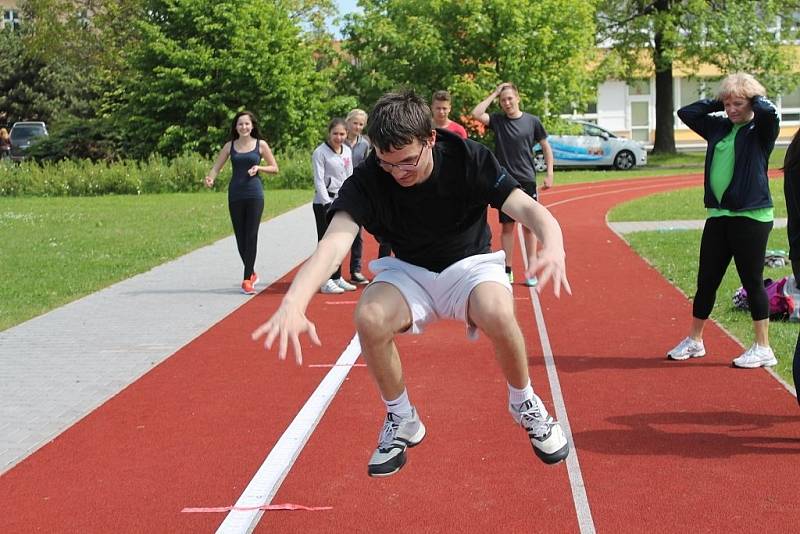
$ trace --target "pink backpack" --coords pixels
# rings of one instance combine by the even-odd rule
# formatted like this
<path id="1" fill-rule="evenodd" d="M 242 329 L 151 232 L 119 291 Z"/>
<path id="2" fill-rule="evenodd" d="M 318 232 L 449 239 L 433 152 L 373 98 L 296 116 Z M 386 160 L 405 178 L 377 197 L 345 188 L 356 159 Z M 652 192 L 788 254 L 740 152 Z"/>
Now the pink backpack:
<path id="1" fill-rule="evenodd" d="M 769 312 L 771 317 L 800 316 L 800 309 L 797 309 L 796 304 L 800 304 L 800 300 L 798 300 L 796 294 L 798 291 L 795 286 L 793 276 L 791 283 L 787 284 L 790 278 L 787 276 L 775 281 L 768 278 L 763 280 L 769 301 Z M 733 298 L 733 305 L 737 308 L 746 310 L 749 309 L 749 304 L 746 291 L 742 286 L 735 291 Z M 794 288 L 794 293 L 790 290 Z"/>

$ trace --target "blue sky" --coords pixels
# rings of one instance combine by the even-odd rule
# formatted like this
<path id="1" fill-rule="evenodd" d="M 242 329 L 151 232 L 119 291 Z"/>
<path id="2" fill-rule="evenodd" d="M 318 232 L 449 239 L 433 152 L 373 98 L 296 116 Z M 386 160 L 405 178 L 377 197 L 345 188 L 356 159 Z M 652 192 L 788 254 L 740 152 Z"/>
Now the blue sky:
<path id="1" fill-rule="evenodd" d="M 339 12 L 339 16 L 342 16 L 346 14 L 351 13 L 355 11 L 360 11 L 360 9 L 357 5 L 357 0 L 335 0 L 334 4 L 335 3 Z M 336 28 L 331 28 L 339 38 L 340 36 Z"/>

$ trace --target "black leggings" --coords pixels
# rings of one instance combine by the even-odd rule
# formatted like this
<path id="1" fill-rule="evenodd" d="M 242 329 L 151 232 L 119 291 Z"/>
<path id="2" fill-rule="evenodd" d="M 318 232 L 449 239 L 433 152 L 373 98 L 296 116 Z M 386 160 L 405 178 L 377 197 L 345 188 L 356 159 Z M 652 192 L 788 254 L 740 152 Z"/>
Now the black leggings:
<path id="1" fill-rule="evenodd" d="M 350 254 L 350 272 L 352 277 L 353 273 L 361 272 L 361 263 L 363 251 L 363 242 L 361 229 L 359 226 L 359 230 L 352 244 Z M 326 215 L 329 204 L 318 204 L 314 203 L 312 206 L 315 218 L 316 228 L 319 242 L 321 240 L 328 228 L 328 224 Z M 335 279 L 341 278 L 341 264 L 330 278 Z"/>
<path id="2" fill-rule="evenodd" d="M 252 198 L 229 202 L 229 209 L 239 254 L 244 265 L 243 279 L 248 280 L 254 272 L 254 266 L 256 258 L 258 233 L 264 206 L 264 198 Z"/>
<path id="3" fill-rule="evenodd" d="M 761 222 L 742 216 L 734 217 L 722 216 L 707 219 L 701 240 L 696 292 L 693 305 L 693 317 L 704 320 L 708 318 L 715 302 L 716 294 L 732 257 L 741 282 L 748 295 L 751 318 L 755 321 L 767 319 L 769 315 L 769 302 L 763 283 L 764 258 L 769 234 L 773 226 L 773 222 Z"/>

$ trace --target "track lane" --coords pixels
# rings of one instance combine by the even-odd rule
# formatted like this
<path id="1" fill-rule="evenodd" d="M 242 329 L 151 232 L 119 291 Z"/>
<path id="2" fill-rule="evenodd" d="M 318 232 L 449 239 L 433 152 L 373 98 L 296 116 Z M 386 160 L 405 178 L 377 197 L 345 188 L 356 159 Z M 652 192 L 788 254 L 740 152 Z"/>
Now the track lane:
<path id="1" fill-rule="evenodd" d="M 542 305 L 594 519 L 598 532 L 751 531 L 786 531 L 800 516 L 794 498 L 800 491 L 790 469 L 800 450 L 799 420 L 794 399 L 766 373 L 726 368 L 740 348 L 718 328 L 708 328 L 709 357 L 686 364 L 664 361 L 663 352 L 684 334 L 691 310 L 685 299 L 605 226 L 605 212 L 615 203 L 660 190 L 699 184 L 696 179 L 663 178 L 554 188 L 541 196 L 564 226 L 573 296 L 556 301 L 547 290 L 542 296 Z M 182 507 L 231 505 L 327 369 L 295 366 L 255 349 L 245 336 L 276 307 L 292 273 L 0 478 L 0 500 L 10 512 L 0 519 L 0 532 L 107 532 L 112 525 L 119 532 L 213 532 L 224 514 L 180 514 Z M 376 481 L 365 476 L 366 462 L 376 441 L 384 408 L 365 368 L 354 368 L 273 501 L 334 507 L 322 512 L 268 512 L 256 532 L 335 532 L 404 527 L 420 532 L 508 530 L 579 531 L 565 466 L 545 466 L 535 458 L 522 432 L 505 412 L 506 390 L 487 341 L 467 342 L 461 324 L 440 322 L 425 336 L 401 336 L 399 343 L 412 397 L 430 431 L 421 446 L 409 451 L 409 464 L 396 476 Z M 315 297 L 313 315 L 338 317 L 348 328 L 324 326 L 322 349 L 305 344 L 306 364 L 332 363 L 352 336 L 352 295 Z M 528 289 L 516 284 L 517 309 L 526 337 L 535 389 L 553 409 Z M 523 279 L 518 247 L 516 278 Z M 369 242 L 367 256 L 374 256 L 374 243 Z"/>
<path id="2" fill-rule="evenodd" d="M 542 300 L 577 447 L 595 524 L 599 532 L 790 532 L 800 517 L 796 496 L 800 493 L 800 482 L 792 470 L 800 453 L 800 418 L 794 398 L 766 372 L 730 369 L 730 360 L 743 349 L 714 323 L 706 326 L 707 357 L 689 362 L 668 362 L 663 354 L 687 333 L 692 304 L 605 225 L 606 212 L 619 202 L 681 185 L 669 178 L 606 183 L 603 187 L 557 191 L 543 199 L 564 227 L 573 297 L 558 302 L 545 292 Z M 686 180 L 684 186 L 702 185 L 702 177 Z"/>

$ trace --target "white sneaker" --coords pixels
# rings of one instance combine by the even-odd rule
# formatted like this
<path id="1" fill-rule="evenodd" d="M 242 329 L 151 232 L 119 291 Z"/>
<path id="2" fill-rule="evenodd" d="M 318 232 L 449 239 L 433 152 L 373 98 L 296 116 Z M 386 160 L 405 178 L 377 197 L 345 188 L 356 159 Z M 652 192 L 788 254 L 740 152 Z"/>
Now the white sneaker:
<path id="1" fill-rule="evenodd" d="M 549 415 L 540 398 L 534 394 L 534 398 L 517 406 L 509 403 L 509 411 L 514 419 L 527 431 L 530 442 L 536 455 L 546 464 L 555 464 L 565 459 L 569 453 L 569 444 L 559 423 Z"/>
<path id="2" fill-rule="evenodd" d="M 320 287 L 320 292 L 326 294 L 340 294 L 346 291 L 338 285 L 333 279 L 329 279 Z"/>
<path id="3" fill-rule="evenodd" d="M 344 291 L 354 291 L 358 288 L 355 285 L 351 284 L 344 279 L 340 277 L 341 278 L 334 279 L 332 282 Z"/>
<path id="4" fill-rule="evenodd" d="M 368 464 L 368 475 L 374 477 L 383 477 L 392 475 L 401 469 L 406 462 L 406 448 L 418 445 L 425 436 L 427 430 L 413 407 L 411 417 L 404 419 L 390 411 L 387 415 L 379 437 L 378 446 L 371 457 Z"/>
<path id="5" fill-rule="evenodd" d="M 667 358 L 674 360 L 685 360 L 689 358 L 696 358 L 704 356 L 706 352 L 702 341 L 696 341 L 690 337 L 686 337 L 675 347 L 667 353 Z"/>
<path id="6" fill-rule="evenodd" d="M 754 343 L 753 345 L 746 350 L 743 354 L 732 361 L 733 366 L 743 368 L 756 368 L 764 366 L 774 366 L 778 363 L 773 351 L 770 347 L 764 347 Z"/>

